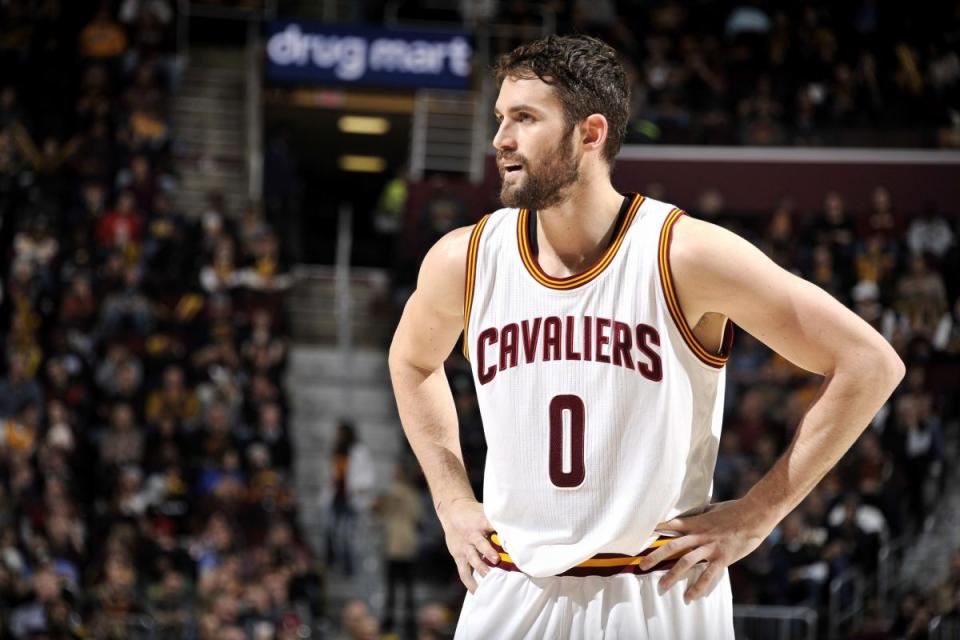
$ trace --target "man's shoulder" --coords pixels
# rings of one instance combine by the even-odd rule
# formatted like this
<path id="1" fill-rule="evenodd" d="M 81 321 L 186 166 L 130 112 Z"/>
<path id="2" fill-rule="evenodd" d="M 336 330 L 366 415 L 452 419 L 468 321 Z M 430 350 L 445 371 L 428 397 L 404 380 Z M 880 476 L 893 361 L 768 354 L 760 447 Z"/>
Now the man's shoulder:
<path id="1" fill-rule="evenodd" d="M 676 209 L 683 210 L 675 204 L 644 196 L 641 206 L 642 211 L 647 215 L 658 214 L 662 217 L 666 216 Z"/>
<path id="2" fill-rule="evenodd" d="M 518 210 L 514 209 L 503 208 L 483 216 L 474 223 L 451 230 L 439 239 L 430 250 L 437 262 L 445 262 L 461 260 L 465 259 L 470 248 L 471 240 L 477 235 L 482 235 L 485 230 L 495 228 L 504 218 L 517 214 Z"/>
<path id="3" fill-rule="evenodd" d="M 468 260 L 474 239 L 495 216 L 499 218 L 500 210 L 482 218 L 473 224 L 456 228 L 448 232 L 435 242 L 425 256 L 420 268 L 419 285 L 428 284 L 434 291 L 447 291 L 461 295 L 464 284 Z"/>

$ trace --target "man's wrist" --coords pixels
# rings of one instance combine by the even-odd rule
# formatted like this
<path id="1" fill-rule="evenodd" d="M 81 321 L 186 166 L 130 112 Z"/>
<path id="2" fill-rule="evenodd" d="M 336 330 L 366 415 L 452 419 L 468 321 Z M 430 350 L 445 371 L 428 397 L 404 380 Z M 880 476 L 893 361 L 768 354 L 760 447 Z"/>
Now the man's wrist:
<path id="1" fill-rule="evenodd" d="M 747 523 L 765 537 L 772 531 L 787 514 L 782 512 L 782 505 L 764 496 L 754 486 L 740 501 L 745 508 Z"/>
<path id="2" fill-rule="evenodd" d="M 435 504 L 435 510 L 438 516 L 442 521 L 444 510 L 449 509 L 454 503 L 465 500 L 475 500 L 475 497 L 471 495 L 459 495 L 461 496 L 445 497 L 439 500 Z"/>

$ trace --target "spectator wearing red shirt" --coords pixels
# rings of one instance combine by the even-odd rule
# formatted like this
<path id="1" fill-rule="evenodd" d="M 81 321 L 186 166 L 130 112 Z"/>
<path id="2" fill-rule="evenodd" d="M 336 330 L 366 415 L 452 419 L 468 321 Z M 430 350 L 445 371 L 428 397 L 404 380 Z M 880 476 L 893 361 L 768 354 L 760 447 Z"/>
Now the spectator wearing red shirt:
<path id="1" fill-rule="evenodd" d="M 141 241 L 143 229 L 143 218 L 141 214 L 136 208 L 136 201 L 132 192 L 123 190 L 117 198 L 114 209 L 105 213 L 98 223 L 96 233 L 98 244 L 104 247 L 124 249 L 133 245 L 138 245 Z"/>

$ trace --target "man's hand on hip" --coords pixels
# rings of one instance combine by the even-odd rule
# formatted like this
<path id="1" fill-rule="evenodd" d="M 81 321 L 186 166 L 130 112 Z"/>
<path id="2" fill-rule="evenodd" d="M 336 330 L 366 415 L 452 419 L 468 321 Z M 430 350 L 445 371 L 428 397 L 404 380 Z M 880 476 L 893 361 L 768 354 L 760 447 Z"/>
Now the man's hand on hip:
<path id="1" fill-rule="evenodd" d="M 484 577 L 490 569 L 489 564 L 497 564 L 500 560 L 498 552 L 494 549 L 489 540 L 489 536 L 494 530 L 484 514 L 482 504 L 471 498 L 459 498 L 442 507 L 438 514 L 444 530 L 447 546 L 456 563 L 460 579 L 470 592 L 474 592 L 477 586 L 471 571 L 475 570 Z"/>
<path id="2" fill-rule="evenodd" d="M 662 531 L 675 531 L 681 535 L 648 555 L 639 567 L 647 571 L 666 559 L 677 557 L 676 563 L 659 581 L 659 588 L 665 592 L 699 562 L 707 561 L 707 567 L 693 585 L 686 590 L 683 598 L 688 602 L 709 593 L 719 580 L 725 568 L 747 555 L 760 545 L 772 529 L 747 510 L 741 501 L 734 500 L 711 505 L 706 512 L 695 515 L 680 517 L 658 524 L 656 529 Z"/>

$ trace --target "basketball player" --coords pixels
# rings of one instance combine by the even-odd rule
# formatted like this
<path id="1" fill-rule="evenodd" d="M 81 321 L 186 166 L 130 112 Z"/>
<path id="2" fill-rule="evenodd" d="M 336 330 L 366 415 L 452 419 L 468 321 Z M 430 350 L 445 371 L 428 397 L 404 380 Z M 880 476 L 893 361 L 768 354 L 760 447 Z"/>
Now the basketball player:
<path id="1" fill-rule="evenodd" d="M 391 347 L 390 368 L 404 430 L 426 474 L 451 555 L 468 590 L 457 630 L 457 638 L 733 638 L 732 604 L 727 567 L 754 550 L 850 447 L 904 375 L 904 365 L 884 338 L 827 293 L 783 270 L 738 236 L 643 195 L 615 191 L 609 176 L 628 118 L 629 88 L 614 51 L 596 39 L 554 36 L 516 49 L 498 61 L 497 131 L 494 139 L 505 207 L 440 239 L 424 259 L 416 291 L 408 301 Z M 734 322 L 795 364 L 825 378 L 782 458 L 741 499 L 710 506 L 711 485 L 720 434 L 725 366 L 732 342 Z M 461 334 L 474 377 L 488 446 L 482 505 L 472 493 L 462 461 L 455 408 L 442 365 Z"/>

